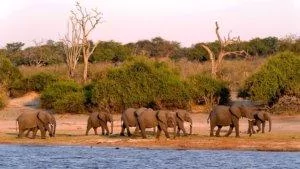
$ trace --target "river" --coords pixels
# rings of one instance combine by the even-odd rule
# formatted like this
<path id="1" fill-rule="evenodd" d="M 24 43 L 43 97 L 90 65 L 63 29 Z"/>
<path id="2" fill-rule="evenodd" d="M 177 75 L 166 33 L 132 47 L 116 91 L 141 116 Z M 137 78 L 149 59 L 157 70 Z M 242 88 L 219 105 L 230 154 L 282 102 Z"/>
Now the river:
<path id="1" fill-rule="evenodd" d="M 22 168 L 26 169 L 37 168 L 73 168 L 87 168 L 100 169 L 110 168 L 131 169 L 163 168 L 167 169 L 192 168 L 217 168 L 228 169 L 235 168 L 240 169 L 257 168 L 292 169 L 300 168 L 300 152 L 272 152 L 250 151 L 211 150 L 156 150 L 129 148 L 122 148 L 118 149 L 114 148 L 90 147 L 84 146 L 42 146 L 20 145 L 0 145 L 0 169 L 9 168 Z"/>

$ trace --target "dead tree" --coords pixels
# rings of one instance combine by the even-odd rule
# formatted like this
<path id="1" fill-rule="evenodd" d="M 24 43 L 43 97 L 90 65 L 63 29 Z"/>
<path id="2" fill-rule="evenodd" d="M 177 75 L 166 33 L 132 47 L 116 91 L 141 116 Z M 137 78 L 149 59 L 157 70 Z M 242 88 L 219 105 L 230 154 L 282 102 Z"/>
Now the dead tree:
<path id="1" fill-rule="evenodd" d="M 81 30 L 78 23 L 76 22 L 74 22 L 74 18 L 70 17 L 71 28 L 69 24 L 68 25 L 68 31 L 67 33 L 62 40 L 65 54 L 65 59 L 68 69 L 69 78 L 70 77 L 74 77 L 74 75 L 75 69 L 79 59 L 81 50 L 82 49 L 81 38 Z"/>
<path id="2" fill-rule="evenodd" d="M 202 47 L 208 52 L 211 62 L 211 72 L 214 77 L 218 77 L 217 76 L 219 73 L 222 62 L 225 56 L 234 55 L 248 55 L 246 51 L 243 50 L 239 51 L 226 51 L 226 46 L 241 42 L 239 37 L 235 37 L 231 38 L 230 35 L 231 32 L 229 32 L 227 38 L 225 36 L 224 39 L 222 39 L 219 33 L 219 27 L 217 22 L 215 22 L 216 26 L 216 30 L 215 30 L 218 40 L 220 44 L 220 48 L 219 52 L 216 58 L 216 55 L 211 51 L 209 47 L 204 44 L 202 44 Z"/>
<path id="3" fill-rule="evenodd" d="M 93 52 L 97 46 L 99 42 L 96 42 L 93 47 L 87 38 L 90 34 L 92 30 L 94 30 L 97 25 L 102 22 L 102 13 L 97 11 L 96 9 L 92 9 L 89 13 L 86 8 L 82 8 L 79 2 L 77 2 L 76 5 L 76 11 L 71 11 L 74 21 L 79 24 L 81 30 L 82 52 L 84 64 L 83 79 L 85 83 L 87 79 L 88 67 L 88 61 Z"/>

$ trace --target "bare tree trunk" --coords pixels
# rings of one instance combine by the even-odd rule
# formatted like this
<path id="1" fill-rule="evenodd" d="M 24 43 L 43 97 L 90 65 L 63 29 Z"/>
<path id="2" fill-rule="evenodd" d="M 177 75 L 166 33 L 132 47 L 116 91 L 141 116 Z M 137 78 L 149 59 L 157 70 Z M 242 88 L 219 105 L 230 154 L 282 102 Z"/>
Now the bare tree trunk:
<path id="1" fill-rule="evenodd" d="M 230 38 L 230 31 L 227 38 L 224 37 L 224 41 L 221 37 L 219 33 L 219 27 L 217 22 L 215 23 L 216 27 L 216 30 L 215 30 L 218 40 L 220 44 L 220 51 L 217 56 L 218 56 L 217 59 L 212 51 L 211 51 L 209 47 L 203 44 L 202 45 L 203 48 L 208 52 L 211 62 L 211 72 L 213 77 L 217 77 L 219 74 L 220 68 L 222 64 L 224 57 L 228 55 L 248 55 L 248 53 L 243 50 L 239 51 L 235 51 L 231 52 L 226 51 L 225 48 L 227 46 L 235 43 L 239 43 L 240 40 L 239 37 Z"/>
<path id="2" fill-rule="evenodd" d="M 91 46 L 88 40 L 88 37 L 92 30 L 94 30 L 97 24 L 101 23 L 102 15 L 103 14 L 99 12 L 95 9 L 92 9 L 92 12 L 88 12 L 86 8 L 82 8 L 78 1 L 76 4 L 76 8 L 77 12 L 71 11 L 73 15 L 74 21 L 80 25 L 80 28 L 82 32 L 82 48 L 84 64 L 83 77 L 84 84 L 87 80 L 88 72 L 88 63 L 89 57 L 90 57 L 97 46 L 98 45 L 98 41 L 91 49 Z"/>

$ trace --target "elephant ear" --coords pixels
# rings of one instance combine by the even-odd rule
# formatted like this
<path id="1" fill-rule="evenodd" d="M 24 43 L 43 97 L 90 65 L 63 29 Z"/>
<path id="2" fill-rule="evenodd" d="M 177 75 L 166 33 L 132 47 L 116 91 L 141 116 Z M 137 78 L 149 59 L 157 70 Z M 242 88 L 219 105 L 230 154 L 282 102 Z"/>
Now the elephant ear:
<path id="1" fill-rule="evenodd" d="M 165 111 L 158 111 L 157 116 L 158 120 L 164 123 L 168 122 L 167 121 L 167 116 Z"/>
<path id="2" fill-rule="evenodd" d="M 181 121 L 185 121 L 184 120 L 185 113 L 182 111 L 178 110 L 176 113 L 176 115 Z"/>
<path id="3" fill-rule="evenodd" d="M 240 111 L 241 108 L 237 106 L 233 106 L 235 105 L 231 106 L 230 106 L 229 110 L 231 113 L 233 115 L 238 118 L 242 117 L 241 116 L 241 109 Z"/>
<path id="4" fill-rule="evenodd" d="M 98 114 L 97 118 L 102 121 L 105 121 L 106 117 L 104 113 L 98 113 Z"/>
<path id="5" fill-rule="evenodd" d="M 257 118 L 261 121 L 265 121 L 264 113 L 260 112 L 257 113 Z"/>
<path id="6" fill-rule="evenodd" d="M 47 124 L 51 122 L 48 120 L 50 120 L 49 116 L 51 116 L 47 113 L 43 112 L 39 112 L 37 113 L 37 117 L 43 124 Z"/>

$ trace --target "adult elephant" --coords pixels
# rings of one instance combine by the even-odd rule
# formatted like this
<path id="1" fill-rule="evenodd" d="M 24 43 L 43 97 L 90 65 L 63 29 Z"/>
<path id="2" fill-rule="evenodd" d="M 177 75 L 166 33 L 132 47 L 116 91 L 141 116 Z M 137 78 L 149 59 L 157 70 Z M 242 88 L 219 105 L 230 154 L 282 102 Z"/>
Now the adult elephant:
<path id="1" fill-rule="evenodd" d="M 135 114 L 136 110 L 137 112 L 141 112 L 147 109 L 147 108 L 142 107 L 142 108 L 137 109 L 133 108 L 129 108 L 124 111 L 121 116 L 121 129 L 120 136 L 124 136 L 125 129 L 125 127 L 127 131 L 127 135 L 130 136 L 132 135 L 129 129 L 129 127 L 136 127 L 135 131 L 137 132 L 139 129 L 137 121 Z"/>
<path id="2" fill-rule="evenodd" d="M 87 136 L 89 131 L 92 127 L 94 130 L 95 135 L 99 135 L 97 133 L 97 128 L 100 127 L 101 127 L 102 131 L 102 135 L 108 135 L 113 133 L 113 118 L 112 114 L 104 112 L 92 112 L 89 117 L 87 123 L 86 134 Z M 108 127 L 107 123 L 110 122 L 111 124 L 111 131 L 110 133 Z M 106 134 L 105 132 L 106 130 Z"/>
<path id="3" fill-rule="evenodd" d="M 262 133 L 266 132 L 265 131 L 265 125 L 267 120 L 269 123 L 269 132 L 271 131 L 272 125 L 272 120 L 270 114 L 266 112 L 255 112 L 254 111 L 253 116 L 255 120 L 253 122 L 253 126 L 248 125 L 248 133 L 253 132 L 251 133 L 255 133 L 254 128 L 254 126 L 257 126 L 258 128 L 259 129 L 255 132 L 259 133 L 262 129 Z"/>
<path id="4" fill-rule="evenodd" d="M 176 113 L 176 119 L 178 128 L 177 133 L 177 135 L 180 135 L 180 131 L 183 131 L 183 133 L 186 137 L 187 134 L 186 131 L 184 127 L 184 122 L 189 122 L 190 124 L 190 129 L 189 134 L 192 134 L 192 126 L 193 124 L 191 116 L 190 118 L 190 113 L 186 110 L 179 109 L 175 111 Z"/>
<path id="5" fill-rule="evenodd" d="M 230 126 L 229 130 L 225 136 L 228 137 L 232 132 L 233 128 L 235 128 L 236 136 L 237 137 L 239 137 L 239 119 L 242 117 L 246 117 L 250 121 L 254 120 L 252 114 L 253 110 L 254 111 L 252 107 L 248 107 L 243 105 L 236 105 L 228 106 L 218 105 L 213 108 L 208 118 L 209 121 L 210 119 L 210 136 L 214 136 L 213 131 L 216 126 L 218 127 L 217 131 L 216 132 L 216 136 L 219 137 L 220 135 L 220 131 L 223 126 Z M 249 122 L 250 127 L 252 123 Z"/>
<path id="6" fill-rule="evenodd" d="M 175 139 L 176 135 L 177 121 L 176 112 L 171 111 L 167 110 L 159 110 L 157 113 L 158 126 L 157 137 L 158 139 L 160 135 L 162 130 L 165 128 L 167 129 L 169 128 L 173 128 L 173 132 L 174 132 L 173 136 Z"/>
<path id="7" fill-rule="evenodd" d="M 163 130 L 167 138 L 170 138 L 169 134 L 167 130 L 167 123 L 168 119 L 165 111 L 161 111 L 161 113 L 158 112 L 160 111 L 154 111 L 153 109 L 149 108 L 147 109 L 139 112 L 137 111 L 136 110 L 135 115 L 137 119 L 138 125 L 141 131 L 143 139 L 144 138 L 146 138 L 145 129 L 148 128 L 153 128 L 158 127 L 156 138 L 159 138 L 161 131 Z"/>
<path id="8" fill-rule="evenodd" d="M 50 132 L 49 133 L 50 138 L 51 137 L 55 136 L 56 127 L 56 123 L 55 119 L 53 115 L 49 113 L 41 111 L 42 112 L 25 112 L 18 116 L 18 117 L 16 120 L 18 124 L 19 132 L 18 136 L 19 138 L 23 137 L 23 134 L 27 129 L 29 133 L 31 130 L 33 133 L 32 139 L 33 137 L 33 140 L 36 136 L 37 131 L 40 130 L 41 132 L 41 138 L 44 139 L 46 138 L 46 131 Z"/>

